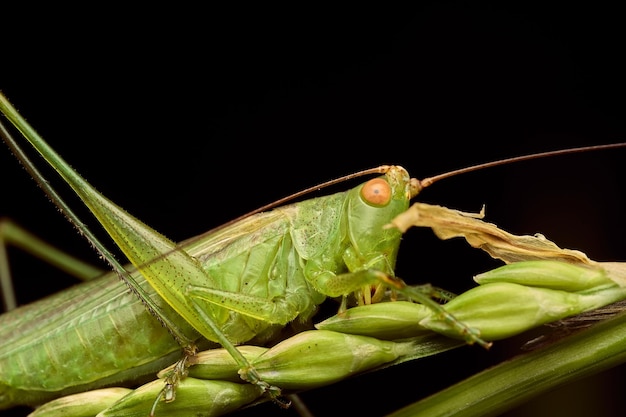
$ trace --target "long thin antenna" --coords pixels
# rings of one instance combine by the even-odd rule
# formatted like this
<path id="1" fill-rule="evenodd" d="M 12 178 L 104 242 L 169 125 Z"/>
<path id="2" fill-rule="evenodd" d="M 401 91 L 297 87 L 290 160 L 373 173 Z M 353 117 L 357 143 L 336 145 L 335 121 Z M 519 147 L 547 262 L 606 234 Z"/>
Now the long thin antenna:
<path id="1" fill-rule="evenodd" d="M 587 146 L 575 148 L 550 151 L 509 158 L 496 161 L 489 162 L 451 171 L 421 180 L 420 183 L 422 187 L 426 187 L 438 181 L 458 175 L 498 166 L 518 162 L 542 158 L 547 157 L 551 157 L 576 153 L 600 150 L 607 150 L 617 148 L 622 148 L 626 147 L 626 142 L 621 142 L 621 143 Z"/>
<path id="2" fill-rule="evenodd" d="M 367 169 L 330 180 L 302 190 L 251 211 L 240 216 L 209 231 L 210 233 L 228 226 L 252 215 L 278 207 L 288 202 L 296 200 L 300 197 L 349 180 L 368 175 L 387 173 L 390 167 L 389 165 L 383 165 L 378 167 Z"/>
<path id="3" fill-rule="evenodd" d="M 609 144 L 588 146 L 537 153 L 521 156 L 508 158 L 490 162 L 483 163 L 422 179 L 423 180 L 412 179 L 413 197 L 418 194 L 421 189 L 429 186 L 438 181 L 449 178 L 454 176 L 508 164 L 518 162 L 548 157 L 601 150 L 607 150 L 617 148 L 626 148 L 626 142 Z M 390 169 L 388 164 L 377 167 L 360 171 L 325 182 L 305 189 L 258 208 L 206 232 L 205 234 L 209 234 L 235 223 L 252 215 L 275 208 L 302 196 L 345 181 L 368 175 L 385 173 Z"/>

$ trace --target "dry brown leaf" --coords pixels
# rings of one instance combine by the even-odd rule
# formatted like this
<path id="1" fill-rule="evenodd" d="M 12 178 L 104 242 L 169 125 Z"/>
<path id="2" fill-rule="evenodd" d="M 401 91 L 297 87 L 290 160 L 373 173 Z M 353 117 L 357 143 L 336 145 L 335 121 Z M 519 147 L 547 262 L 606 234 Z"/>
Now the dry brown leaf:
<path id="1" fill-rule="evenodd" d="M 561 248 L 541 234 L 533 235 L 514 235 L 500 229 L 494 224 L 482 221 L 485 212 L 475 213 L 467 213 L 440 206 L 421 203 L 415 203 L 406 211 L 393 219 L 389 227 L 395 227 L 404 232 L 413 226 L 431 228 L 438 237 L 443 240 L 459 237 L 464 237 L 472 247 L 479 248 L 490 254 L 493 258 L 500 259 L 506 263 L 533 260 L 554 260 L 596 268 L 603 268 L 611 279 L 621 286 L 626 286 L 626 264 L 617 262 L 597 262 L 590 259 L 581 251 Z"/>

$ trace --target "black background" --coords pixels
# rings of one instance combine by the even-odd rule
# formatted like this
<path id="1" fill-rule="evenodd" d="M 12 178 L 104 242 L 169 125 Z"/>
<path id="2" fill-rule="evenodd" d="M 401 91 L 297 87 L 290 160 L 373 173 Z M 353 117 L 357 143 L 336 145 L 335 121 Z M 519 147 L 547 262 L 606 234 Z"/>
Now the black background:
<path id="1" fill-rule="evenodd" d="M 623 39 L 624 27 L 618 9 L 549 2 L 420 2 L 416 5 L 307 8 L 154 8 L 133 12 L 124 9 L 64 10 L 30 10 L 33 25 L 6 33 L 0 68 L 0 88 L 34 126 L 78 171 L 107 196 L 175 241 L 185 239 L 298 190 L 357 170 L 384 164 L 400 164 L 418 179 L 486 161 L 550 150 L 625 140 Z M 515 234 L 542 233 L 561 246 L 582 250 L 595 260 L 625 260 L 621 244 L 624 234 L 624 149 L 524 162 L 445 180 L 424 191 L 419 200 L 473 212 L 486 204 L 487 220 Z M 316 416 L 345 410 L 362 415 L 380 416 L 432 393 L 516 352 L 520 341 L 502 342 L 488 353 L 472 346 L 434 358 L 367 375 L 302 395 Z M 472 286 L 471 276 L 498 264 L 460 241 L 438 242 L 429 230 L 413 230 L 404 238 L 397 273 L 411 283 L 431 282 L 458 293 Z M 0 152 L 0 216 L 7 216 L 59 246 L 97 264 L 97 259 L 7 152 Z M 624 369 L 618 368 L 545 395 L 506 416 L 567 414 L 571 416 L 614 415 L 623 407 Z M 26 303 L 74 282 L 12 250 L 14 280 L 20 303 Z M 240 415 L 269 413 L 288 416 L 296 413 L 265 404 Z M 52 13 L 69 17 L 50 19 Z"/>

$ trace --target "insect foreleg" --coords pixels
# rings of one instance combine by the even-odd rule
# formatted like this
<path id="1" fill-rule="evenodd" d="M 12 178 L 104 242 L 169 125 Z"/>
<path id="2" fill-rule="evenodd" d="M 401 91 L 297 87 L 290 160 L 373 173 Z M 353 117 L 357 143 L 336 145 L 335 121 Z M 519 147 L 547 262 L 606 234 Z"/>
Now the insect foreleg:
<path id="1" fill-rule="evenodd" d="M 430 308 L 442 319 L 448 323 L 463 336 L 468 343 L 472 344 L 476 343 L 485 348 L 489 348 L 492 344 L 485 341 L 480 338 L 480 332 L 465 325 L 448 312 L 438 303 L 432 299 L 433 293 L 436 293 L 431 286 L 410 286 L 400 279 L 389 275 L 381 271 L 373 269 L 368 269 L 349 273 L 334 275 L 327 273 L 322 282 L 325 290 L 329 296 L 338 296 L 359 290 L 365 285 L 375 285 L 382 283 L 398 293 L 402 294 L 409 299 L 422 304 Z"/>
<path id="2" fill-rule="evenodd" d="M 488 349 L 492 346 L 492 342 L 487 342 L 480 338 L 480 331 L 466 325 L 457 319 L 454 315 L 450 313 L 441 305 L 432 299 L 432 293 L 425 292 L 421 286 L 416 287 L 408 286 L 400 279 L 384 276 L 380 278 L 388 282 L 388 284 L 407 297 L 412 300 L 420 303 L 430 308 L 443 320 L 449 324 L 462 335 L 468 344 L 472 344 L 476 343 L 486 349 Z"/>

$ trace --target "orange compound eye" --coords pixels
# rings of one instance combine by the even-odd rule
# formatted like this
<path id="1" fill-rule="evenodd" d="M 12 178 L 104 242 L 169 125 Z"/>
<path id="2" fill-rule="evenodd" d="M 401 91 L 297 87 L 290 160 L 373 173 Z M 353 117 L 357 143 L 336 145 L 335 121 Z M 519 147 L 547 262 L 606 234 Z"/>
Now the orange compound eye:
<path id="1" fill-rule="evenodd" d="M 361 193 L 362 198 L 369 204 L 376 206 L 385 206 L 390 202 L 391 198 L 391 188 L 387 181 L 381 178 L 375 178 L 365 183 L 362 188 Z"/>

